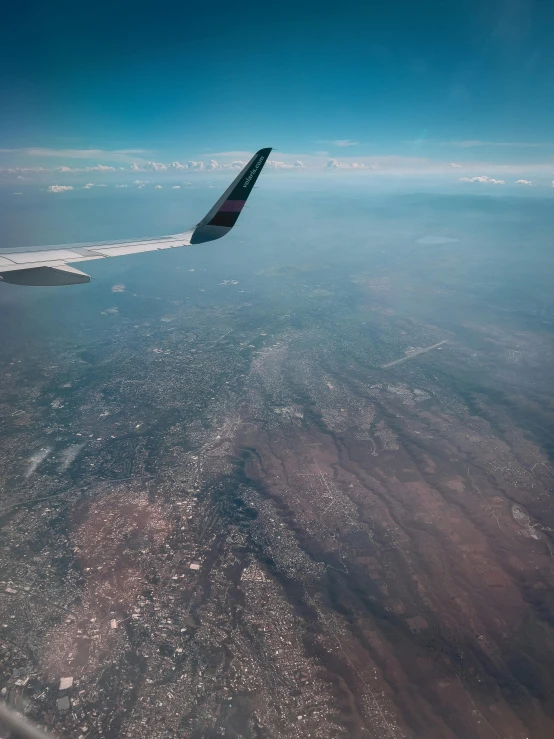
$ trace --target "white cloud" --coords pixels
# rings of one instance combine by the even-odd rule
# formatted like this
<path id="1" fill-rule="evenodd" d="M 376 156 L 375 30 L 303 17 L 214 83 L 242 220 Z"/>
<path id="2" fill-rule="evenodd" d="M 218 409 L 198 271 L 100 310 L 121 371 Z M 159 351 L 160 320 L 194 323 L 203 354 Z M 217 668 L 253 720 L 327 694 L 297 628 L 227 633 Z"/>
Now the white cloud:
<path id="1" fill-rule="evenodd" d="M 244 151 L 225 151 L 221 152 L 215 152 L 211 154 L 214 156 L 223 157 L 244 158 L 248 160 L 253 157 L 254 152 Z"/>
<path id="2" fill-rule="evenodd" d="M 533 148 L 543 146 L 550 146 L 553 144 L 546 142 L 542 143 L 530 142 L 500 142 L 477 140 L 454 140 L 456 141 L 438 142 L 440 146 L 454 146 L 462 148 L 491 147 L 511 147 L 515 148 L 519 147 L 524 148 Z"/>
<path id="3" fill-rule="evenodd" d="M 172 189 L 180 189 L 180 186 L 179 185 L 176 185 L 172 186 Z"/>
<path id="4" fill-rule="evenodd" d="M 269 159 L 266 164 L 267 168 L 286 170 L 309 170 L 318 171 L 331 169 L 350 170 L 364 170 L 368 172 L 379 169 L 385 174 L 438 174 L 445 171 L 446 163 L 423 158 L 390 156 L 382 157 L 354 157 L 344 156 L 339 159 L 330 159 L 327 153 L 321 152 L 317 154 L 301 153 L 282 153 L 279 160 Z M 206 161 L 190 161 L 186 163 L 174 162 L 170 164 L 159 162 L 150 162 L 149 169 L 142 165 L 135 163 L 130 169 L 136 174 L 155 171 L 159 176 L 178 171 L 186 172 L 191 174 L 207 172 L 216 174 L 241 170 L 246 164 L 246 159 L 221 159 Z M 22 176 L 31 179 L 35 173 L 37 180 L 42 173 L 63 171 L 63 177 L 69 178 L 72 174 L 101 172 L 112 175 L 118 172 L 120 168 L 111 168 L 102 164 L 84 168 L 71 168 L 63 165 L 63 170 L 58 169 L 32 168 L 0 169 L 0 174 L 9 177 Z M 517 177 L 522 176 L 523 167 L 504 167 L 488 170 L 499 176 L 511 174 Z M 473 173 L 482 167 L 485 171 L 494 165 L 483 162 L 476 162 L 463 166 Z M 527 163 L 525 172 L 527 175 L 537 170 Z M 139 184 L 143 180 L 137 180 L 134 184 Z M 545 170 L 548 165 L 541 165 Z"/>
<path id="5" fill-rule="evenodd" d="M 348 139 L 340 139 L 336 140 L 326 140 L 320 141 L 317 143 L 328 144 L 338 147 L 348 147 L 358 145 L 360 142 Z"/>
<path id="6" fill-rule="evenodd" d="M 346 162 L 335 159 L 331 159 L 326 163 L 326 168 L 331 169 L 365 169 L 366 167 L 365 163 L 355 162 Z M 378 164 L 372 164 L 367 168 L 374 169 L 378 169 L 380 168 Z"/>
<path id="7" fill-rule="evenodd" d="M 162 186 L 161 185 L 157 185 L 156 184 L 155 189 L 162 189 Z"/>
<path id="8" fill-rule="evenodd" d="M 297 169 L 305 167 L 304 163 L 300 160 L 296 160 L 293 162 L 287 162 L 279 160 L 274 160 L 268 159 L 265 165 L 269 168 L 278 169 Z M 241 161 L 237 161 L 224 166 L 226 168 L 230 168 L 239 169 L 245 166 L 246 162 Z"/>
<path id="9" fill-rule="evenodd" d="M 36 167 L 22 168 L 19 167 L 15 168 L 4 168 L 0 169 L 0 172 L 3 174 L 15 175 L 28 174 L 32 174 L 44 172 L 49 171 L 49 170 L 43 167 Z"/>
<path id="10" fill-rule="evenodd" d="M 116 171 L 116 168 L 108 165 L 96 164 L 98 165 L 87 167 L 75 168 L 63 165 L 55 168 L 54 171 L 65 173 L 77 173 L 98 171 L 101 172 L 112 172 Z M 29 171 L 48 171 L 43 168 L 37 168 L 35 169 L 29 169 Z"/>
<path id="11" fill-rule="evenodd" d="M 118 188 L 126 188 L 129 186 L 126 184 L 116 184 L 115 187 Z"/>
<path id="12" fill-rule="evenodd" d="M 527 180 L 523 179 L 518 179 L 515 184 L 519 184 L 523 185 L 530 186 L 532 185 L 532 181 Z"/>
<path id="13" fill-rule="evenodd" d="M 504 164 L 492 163 L 482 157 L 461 163 L 447 159 L 422 157 L 388 156 L 349 156 L 349 149 L 344 149 L 341 156 L 332 159 L 328 152 L 279 152 L 279 159 L 269 159 L 266 165 L 268 169 L 287 171 L 311 171 L 315 173 L 333 170 L 341 171 L 345 174 L 357 172 L 369 174 L 378 169 L 382 175 L 414 177 L 423 176 L 445 177 L 448 169 L 463 170 L 466 176 L 460 181 L 493 184 L 513 183 L 518 179 L 533 176 L 532 184 L 538 186 L 541 177 L 552 177 L 552 166 L 549 162 L 512 164 L 508 160 Z M 52 160 L 53 167 L 20 167 L 0 168 L 0 179 L 42 182 L 45 189 L 49 181 L 73 182 L 74 190 L 84 187 L 72 181 L 71 174 L 80 175 L 87 181 L 89 176 L 92 181 L 87 185 L 97 187 L 95 173 L 110 175 L 123 171 L 150 176 L 155 172 L 156 178 L 162 185 L 166 176 L 172 172 L 185 173 L 193 179 L 198 172 L 215 176 L 242 169 L 250 156 L 250 152 L 224 152 L 220 154 L 209 154 L 215 158 L 182 162 L 143 161 L 139 159 L 127 164 L 124 169 L 115 162 L 113 166 L 106 164 L 95 164 L 90 166 L 74 167 Z M 457 142 L 466 146 L 477 145 L 478 141 Z M 477 176 L 480 171 L 490 171 L 490 176 Z M 135 180 L 135 186 L 149 181 Z M 164 187 L 171 188 L 171 177 Z M 88 154 L 101 151 L 86 150 Z M 113 177 L 115 183 L 123 178 Z M 459 170 L 458 177 L 463 173 Z"/>
<path id="14" fill-rule="evenodd" d="M 278 169 L 294 169 L 295 165 L 292 163 L 287 163 L 283 161 L 271 160 L 267 160 L 266 165 L 271 168 Z"/>
<path id="15" fill-rule="evenodd" d="M 476 176 L 471 178 L 465 177 L 459 178 L 459 182 L 478 183 L 483 183 L 497 185 L 504 185 L 506 181 L 494 179 L 487 176 Z"/>
<path id="16" fill-rule="evenodd" d="M 21 192 L 15 192 L 12 194 L 17 195 L 23 195 L 23 193 Z"/>
<path id="17" fill-rule="evenodd" d="M 125 161 L 128 156 L 134 154 L 143 154 L 148 153 L 144 150 L 140 149 L 118 150 L 86 149 L 57 149 L 42 147 L 22 147 L 24 148 L 6 149 L 0 149 L 0 153 L 19 154 L 35 157 L 54 157 L 76 159 L 91 159 L 106 158 L 109 160 L 116 160 Z"/>
<path id="18" fill-rule="evenodd" d="M 246 164 L 246 162 L 241 160 L 239 161 L 233 161 L 225 164 L 221 164 L 215 160 L 212 159 L 204 166 L 205 170 L 209 171 L 220 170 L 229 170 L 242 169 Z M 201 161 L 195 164 L 202 165 L 198 167 L 201 171 L 203 165 Z M 267 164 L 269 165 L 270 161 L 268 160 Z"/>
<path id="19" fill-rule="evenodd" d="M 92 183 L 87 183 L 84 187 L 83 185 L 83 189 L 89 189 L 93 187 L 95 185 Z"/>
<path id="20" fill-rule="evenodd" d="M 332 142 L 335 146 L 340 147 L 346 147 L 358 145 L 360 143 L 357 141 L 345 139 L 340 139 L 342 140 L 336 140 Z"/>
<path id="21" fill-rule="evenodd" d="M 163 171 L 167 170 L 167 166 L 165 164 L 152 161 L 148 161 L 145 166 L 145 169 L 149 170 L 158 171 Z"/>
<path id="22" fill-rule="evenodd" d="M 74 189 L 73 186 L 68 186 L 52 185 L 48 187 L 48 192 L 57 193 L 62 192 L 69 191 Z"/>
<path id="23" fill-rule="evenodd" d="M 143 184 L 139 184 L 137 188 L 137 189 L 141 189 L 145 187 L 145 186 L 144 182 Z"/>

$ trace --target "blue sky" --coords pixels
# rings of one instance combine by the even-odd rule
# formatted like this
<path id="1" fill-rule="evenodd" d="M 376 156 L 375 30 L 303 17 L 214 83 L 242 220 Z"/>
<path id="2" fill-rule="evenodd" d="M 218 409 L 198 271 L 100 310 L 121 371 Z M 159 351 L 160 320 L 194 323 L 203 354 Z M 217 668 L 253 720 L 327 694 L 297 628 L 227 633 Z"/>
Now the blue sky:
<path id="1" fill-rule="evenodd" d="M 222 165 L 241 160 L 258 147 L 275 146 L 274 160 L 291 166 L 299 160 L 309 169 L 347 168 L 356 163 L 369 171 L 418 174 L 430 172 L 515 182 L 519 178 L 550 185 L 554 175 L 554 4 L 545 0 L 470 0 L 374 3 L 283 2 L 204 3 L 99 2 L 81 5 L 72 2 L 8 4 L 0 31 L 0 100 L 0 169 L 55 170 L 60 166 L 82 170 L 99 165 L 119 167 L 160 163 L 215 160 Z"/>

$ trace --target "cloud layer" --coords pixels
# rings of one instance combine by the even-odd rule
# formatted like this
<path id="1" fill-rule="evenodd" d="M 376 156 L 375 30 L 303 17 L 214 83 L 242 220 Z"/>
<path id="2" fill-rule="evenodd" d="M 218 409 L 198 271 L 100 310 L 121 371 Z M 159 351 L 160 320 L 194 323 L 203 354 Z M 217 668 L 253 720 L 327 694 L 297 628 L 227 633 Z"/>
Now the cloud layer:
<path id="1" fill-rule="evenodd" d="M 353 162 L 334 159 L 330 159 L 325 165 L 327 169 L 363 169 L 376 170 L 380 169 L 380 164 L 374 163 L 366 164 L 362 162 L 353 161 Z"/>
<path id="2" fill-rule="evenodd" d="M 74 190 L 74 186 L 55 185 L 50 185 L 48 188 L 48 192 L 55 193 L 57 193 Z"/>
<path id="3" fill-rule="evenodd" d="M 360 142 L 348 139 L 338 139 L 334 140 L 322 140 L 317 143 L 324 144 L 328 144 L 333 146 L 342 148 L 347 147 L 359 145 Z"/>
<path id="4" fill-rule="evenodd" d="M 500 185 L 509 184 L 543 186 L 550 185 L 554 171 L 554 165 L 547 161 L 512 164 L 501 164 L 477 159 L 463 162 L 446 159 L 442 161 L 424 156 L 374 155 L 343 156 L 331 157 L 325 150 L 307 153 L 280 153 L 266 162 L 266 169 L 277 171 L 320 173 L 364 171 L 368 174 L 399 178 L 439 178 L 445 181 L 478 184 Z M 13 183 L 41 184 L 46 188 L 53 179 L 58 188 L 71 186 L 83 189 L 104 186 L 108 176 L 112 183 L 126 183 L 130 186 L 133 174 L 141 178 L 135 185 L 148 185 L 150 177 L 156 176 L 152 186 L 164 183 L 168 186 L 181 183 L 179 175 L 201 173 L 208 175 L 240 171 L 253 155 L 249 151 L 229 151 L 215 154 L 210 158 L 197 158 L 189 160 L 154 158 L 145 159 L 135 158 L 123 164 L 92 163 L 82 167 L 80 162 L 52 162 L 54 166 L 46 167 L 39 161 L 36 166 L 0 166 L 0 178 Z M 12 163 L 15 152 L 52 157 L 69 152 L 76 158 L 101 154 L 102 150 L 46 150 L 29 148 L 17 150 L 3 150 Z M 135 150 L 118 150 L 118 154 L 132 157 Z M 469 149 L 471 144 L 477 146 L 478 141 L 457 142 Z M 344 146 L 354 144 L 349 139 L 335 140 Z M 101 185 L 98 181 L 99 175 L 105 181 Z"/>
<path id="5" fill-rule="evenodd" d="M 504 185 L 505 181 L 503 180 L 491 178 L 485 175 L 468 178 L 466 177 L 459 178 L 459 182 L 476 183 L 488 184 L 497 185 Z"/>
<path id="6" fill-rule="evenodd" d="M 103 149 L 60 149 L 41 147 L 24 147 L 20 148 L 4 148 L 0 149 L 0 154 L 20 155 L 39 158 L 46 157 L 56 157 L 60 159 L 85 159 L 93 160 L 104 159 L 109 161 L 124 162 L 128 162 L 134 157 L 138 155 L 147 154 L 147 150 L 139 149 L 107 150 Z"/>

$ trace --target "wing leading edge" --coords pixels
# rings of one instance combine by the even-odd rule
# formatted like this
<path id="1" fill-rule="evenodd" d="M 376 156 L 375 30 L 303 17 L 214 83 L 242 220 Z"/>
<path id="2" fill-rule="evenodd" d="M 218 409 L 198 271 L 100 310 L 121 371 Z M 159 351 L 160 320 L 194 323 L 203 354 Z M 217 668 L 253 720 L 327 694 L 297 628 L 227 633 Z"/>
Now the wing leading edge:
<path id="1" fill-rule="evenodd" d="M 88 274 L 68 265 L 78 262 L 82 262 L 204 243 L 220 238 L 228 233 L 236 222 L 272 149 L 266 148 L 257 152 L 202 220 L 191 230 L 178 234 L 156 238 L 111 242 L 104 242 L 18 249 L 13 251 L 0 250 L 0 277 L 2 281 L 22 285 L 43 286 L 77 284 L 91 282 Z"/>

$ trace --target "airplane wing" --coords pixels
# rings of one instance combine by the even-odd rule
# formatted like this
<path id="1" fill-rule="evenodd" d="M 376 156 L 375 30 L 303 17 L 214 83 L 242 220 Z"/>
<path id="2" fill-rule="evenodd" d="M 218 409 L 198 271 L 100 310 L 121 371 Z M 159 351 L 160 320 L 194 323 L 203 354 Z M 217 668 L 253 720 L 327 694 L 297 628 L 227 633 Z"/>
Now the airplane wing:
<path id="1" fill-rule="evenodd" d="M 191 230 L 173 235 L 154 238 L 112 242 L 104 242 L 25 248 L 8 251 L 0 250 L 0 281 L 22 285 L 43 286 L 76 284 L 90 282 L 90 276 L 70 265 L 75 263 L 203 243 L 220 238 L 228 233 L 234 225 L 272 149 L 266 148 L 257 152 L 202 220 Z"/>

